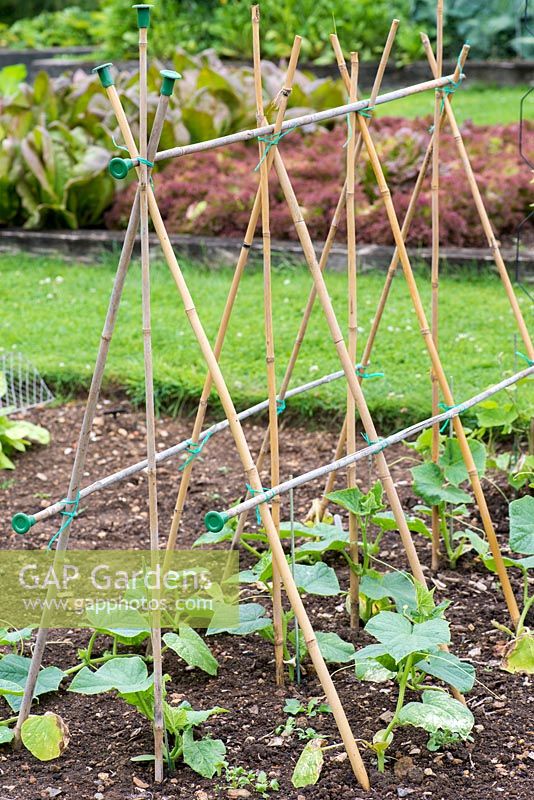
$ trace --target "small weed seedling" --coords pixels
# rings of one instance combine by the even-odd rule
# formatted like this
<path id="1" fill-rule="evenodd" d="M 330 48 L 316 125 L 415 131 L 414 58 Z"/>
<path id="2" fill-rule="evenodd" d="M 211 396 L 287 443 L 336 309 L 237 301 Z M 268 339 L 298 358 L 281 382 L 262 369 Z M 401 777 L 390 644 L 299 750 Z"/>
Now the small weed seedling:
<path id="1" fill-rule="evenodd" d="M 249 789 L 257 793 L 261 798 L 269 798 L 271 792 L 278 792 L 280 788 L 277 779 L 269 779 L 266 772 L 262 770 L 248 770 L 242 767 L 238 767 L 226 766 L 224 774 L 227 785 L 231 789 Z"/>
<path id="2" fill-rule="evenodd" d="M 279 726 L 275 729 L 275 733 L 283 737 L 288 738 L 294 734 L 301 740 L 310 740 L 315 738 L 319 735 L 314 728 L 309 726 L 305 728 L 297 726 L 297 716 L 304 716 L 308 719 L 312 719 L 317 716 L 324 713 L 332 713 L 329 705 L 316 698 L 311 698 L 307 705 L 303 705 L 299 699 L 290 699 L 286 700 L 283 710 L 289 717 L 284 724 Z"/>

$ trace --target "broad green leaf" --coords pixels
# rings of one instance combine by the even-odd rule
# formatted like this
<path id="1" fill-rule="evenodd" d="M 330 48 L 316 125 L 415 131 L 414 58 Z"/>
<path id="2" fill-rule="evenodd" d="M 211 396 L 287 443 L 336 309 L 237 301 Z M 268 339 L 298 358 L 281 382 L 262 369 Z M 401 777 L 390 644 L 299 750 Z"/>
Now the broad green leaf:
<path id="1" fill-rule="evenodd" d="M 365 626 L 365 630 L 387 648 L 387 652 L 394 658 L 397 663 L 411 653 L 422 652 L 441 644 L 448 644 L 450 640 L 449 624 L 446 620 L 438 618 L 414 624 L 400 614 L 388 611 L 384 611 L 371 618 Z"/>
<path id="2" fill-rule="evenodd" d="M 512 423 L 517 419 L 518 413 L 513 403 L 509 403 L 501 404 L 495 400 L 489 399 L 480 403 L 477 407 L 476 414 L 479 426 L 484 428 L 499 427 L 505 426 L 508 430 Z"/>
<path id="3" fill-rule="evenodd" d="M 509 506 L 510 526 L 510 536 L 509 540 L 510 548 L 516 552 L 528 555 L 534 555 L 534 496 L 527 495 L 519 499 L 512 501 Z"/>
<path id="4" fill-rule="evenodd" d="M 443 471 L 437 464 L 430 462 L 419 465 L 411 469 L 414 480 L 413 488 L 415 493 L 421 497 L 424 501 L 430 505 L 438 505 L 442 503 L 449 503 L 453 505 L 461 503 L 472 503 L 473 501 L 470 495 L 454 486 L 447 485 Z"/>
<path id="5" fill-rule="evenodd" d="M 13 740 L 14 736 L 14 731 L 6 726 L 0 726 L 0 745 L 9 743 Z"/>
<path id="6" fill-rule="evenodd" d="M 0 660 L 0 680 L 4 680 L 17 684 L 24 689 L 32 660 L 18 655 L 10 654 Z M 59 668 L 53 666 L 40 670 L 34 692 L 34 698 L 46 693 L 57 691 L 62 680 L 64 679 L 65 675 Z M 18 713 L 22 700 L 21 696 L 11 695 L 6 695 L 6 699 L 11 708 Z"/>
<path id="7" fill-rule="evenodd" d="M 110 635 L 117 639 L 118 642 L 131 645 L 136 645 L 141 643 L 150 636 L 151 631 L 146 619 L 137 610 L 133 609 L 119 609 L 115 611 L 107 611 L 101 612 L 87 611 L 86 616 L 94 629 L 106 635 Z"/>
<path id="8" fill-rule="evenodd" d="M 328 537 L 325 537 L 315 541 L 308 541 L 296 548 L 295 552 L 298 557 L 310 555 L 321 555 L 328 551 L 342 551 L 346 549 L 348 542 L 348 531 L 345 538 L 341 531 L 337 530 Z"/>
<path id="9" fill-rule="evenodd" d="M 69 730 L 61 717 L 51 712 L 47 712 L 42 716 L 31 715 L 21 726 L 21 736 L 24 746 L 39 760 L 45 762 L 59 757 L 69 744 Z"/>
<path id="10" fill-rule="evenodd" d="M 444 692 L 427 690 L 422 693 L 422 702 L 410 702 L 402 708 L 399 714 L 399 722 L 403 725 L 411 725 L 422 728 L 429 733 L 435 733 L 439 730 L 455 733 L 465 739 L 471 731 L 474 724 L 474 718 L 471 712 L 467 707 Z"/>
<path id="11" fill-rule="evenodd" d="M 33 627 L 28 627 L 23 629 L 10 631 L 3 629 L 0 630 L 0 645 L 12 645 L 31 638 Z"/>
<path id="12" fill-rule="evenodd" d="M 149 677 L 146 663 L 138 656 L 112 658 L 94 672 L 87 667 L 82 668 L 72 681 L 68 691 L 89 695 L 115 690 L 123 694 L 131 694 L 147 690 L 153 684 L 153 676 Z"/>
<path id="13" fill-rule="evenodd" d="M 211 675 L 217 675 L 218 663 L 211 651 L 197 632 L 187 625 L 180 625 L 178 634 L 171 632 L 165 634 L 163 638 L 164 642 L 168 646 L 190 666 L 197 667 Z"/>
<path id="14" fill-rule="evenodd" d="M 473 687 L 475 679 L 475 668 L 468 662 L 462 661 L 452 653 L 444 652 L 439 653 L 431 654 L 424 660 L 417 662 L 416 668 L 420 669 L 436 678 L 440 679 L 452 686 L 462 693 L 468 693 Z"/>
<path id="15" fill-rule="evenodd" d="M 377 659 L 369 658 L 362 658 L 358 652 L 355 658 L 355 671 L 356 677 L 360 680 L 376 683 L 383 683 L 396 677 L 396 671 L 391 670 L 381 664 Z"/>
<path id="16" fill-rule="evenodd" d="M 382 501 L 383 489 L 381 484 L 378 480 L 368 493 L 364 494 L 358 487 L 344 489 L 332 492 L 326 495 L 327 499 L 355 514 L 359 516 L 368 516 L 376 513 L 385 507 Z"/>
<path id="17" fill-rule="evenodd" d="M 255 632 L 268 627 L 271 623 L 270 618 L 265 616 L 266 614 L 264 607 L 256 603 L 247 603 L 239 606 L 239 624 L 231 626 L 223 624 L 218 624 L 218 612 L 216 611 L 207 630 L 207 635 L 213 635 L 221 633 L 228 633 L 238 635 L 244 635 Z M 219 615 L 219 619 L 226 617 L 224 611 Z"/>
<path id="18" fill-rule="evenodd" d="M 0 696 L 15 695 L 22 696 L 24 692 L 24 689 L 16 683 L 9 681 L 4 680 L 0 680 Z"/>
<path id="19" fill-rule="evenodd" d="M 218 532 L 205 532 L 198 537 L 193 544 L 193 547 L 197 547 L 203 545 L 211 545 L 233 540 L 234 531 L 230 526 L 226 525 Z"/>
<path id="20" fill-rule="evenodd" d="M 377 525 L 384 530 L 398 530 L 398 525 L 391 511 L 384 511 L 371 517 L 371 522 Z M 413 532 L 419 533 L 427 538 L 431 538 L 431 532 L 423 520 L 415 516 L 405 515 L 405 519 L 408 529 Z"/>
<path id="21" fill-rule="evenodd" d="M 316 632 L 316 639 L 323 657 L 327 663 L 346 663 L 354 660 L 355 650 L 353 644 L 342 640 L 335 632 Z"/>
<path id="22" fill-rule="evenodd" d="M 189 703 L 185 701 L 178 706 L 172 706 L 168 703 L 164 701 L 164 713 L 167 728 L 174 734 L 179 734 L 185 729 L 200 725 L 212 717 L 220 714 L 227 713 L 227 709 L 218 706 L 207 710 L 194 710 Z"/>
<path id="23" fill-rule="evenodd" d="M 308 742 L 304 748 L 297 762 L 291 779 L 292 785 L 296 788 L 303 788 L 307 786 L 315 785 L 318 781 L 320 776 L 324 761 L 324 756 L 322 748 L 324 740 L 319 738 L 315 738 Z"/>
<path id="24" fill-rule="evenodd" d="M 529 633 L 524 633 L 512 642 L 511 646 L 508 649 L 502 665 L 505 670 L 512 673 L 517 673 L 530 675 L 534 674 L 534 636 Z"/>
<path id="25" fill-rule="evenodd" d="M 333 568 L 321 561 L 312 565 L 296 564 L 294 570 L 294 578 L 298 588 L 310 594 L 322 596 L 334 596 L 340 593 L 340 588 L 337 576 Z"/>
<path id="26" fill-rule="evenodd" d="M 222 741 L 207 738 L 199 740 L 194 739 L 193 731 L 189 729 L 184 732 L 183 739 L 183 756 L 184 762 L 200 775 L 206 778 L 210 779 L 216 774 L 220 774 L 225 763 L 226 747 Z"/>
<path id="27" fill-rule="evenodd" d="M 393 599 L 398 611 L 401 612 L 406 607 L 411 610 L 417 608 L 416 599 L 416 591 L 414 583 L 407 574 L 400 572 L 391 572 L 384 574 L 377 578 L 368 575 L 364 575 L 360 583 L 360 593 L 373 600 L 380 600 L 385 598 L 389 598 Z"/>
<path id="28" fill-rule="evenodd" d="M 458 440 L 453 438 L 446 438 L 444 451 L 439 460 L 439 464 L 443 469 L 446 480 L 456 486 L 469 479 Z M 473 457 L 477 471 L 480 477 L 484 476 L 486 465 L 486 446 L 481 442 L 474 439 L 468 439 L 469 448 Z"/>

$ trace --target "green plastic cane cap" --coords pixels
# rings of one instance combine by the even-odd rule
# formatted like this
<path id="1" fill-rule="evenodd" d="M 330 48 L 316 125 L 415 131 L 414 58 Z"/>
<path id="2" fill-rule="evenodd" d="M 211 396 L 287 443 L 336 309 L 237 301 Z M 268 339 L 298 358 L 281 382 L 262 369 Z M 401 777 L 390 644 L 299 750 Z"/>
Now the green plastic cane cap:
<path id="1" fill-rule="evenodd" d="M 105 89 L 113 85 L 114 85 L 114 80 L 111 75 L 110 67 L 113 66 L 112 62 L 108 62 L 92 69 L 92 72 L 97 74 L 100 79 L 102 85 Z"/>
<path id="2" fill-rule="evenodd" d="M 205 524 L 208 531 L 213 532 L 220 532 L 223 528 L 228 518 L 226 514 L 215 511 L 209 511 L 205 517 Z"/>
<path id="3" fill-rule="evenodd" d="M 131 7 L 137 10 L 138 20 L 138 28 L 148 28 L 150 24 L 150 9 L 154 6 L 150 4 L 136 4 Z"/>
<path id="4" fill-rule="evenodd" d="M 21 512 L 14 515 L 12 519 L 12 527 L 15 532 L 20 535 L 26 534 L 35 523 L 36 522 L 35 517 L 26 514 Z"/>
<path id="5" fill-rule="evenodd" d="M 163 95 L 167 96 L 171 96 L 173 92 L 175 81 L 181 79 L 182 75 L 176 71 L 164 69 L 160 71 L 160 75 L 162 76 L 163 80 L 160 92 Z"/>
<path id="6" fill-rule="evenodd" d="M 134 165 L 133 160 L 128 158 L 114 157 L 110 162 L 108 166 L 109 172 L 113 178 L 121 180 L 127 177 L 129 171 Z"/>

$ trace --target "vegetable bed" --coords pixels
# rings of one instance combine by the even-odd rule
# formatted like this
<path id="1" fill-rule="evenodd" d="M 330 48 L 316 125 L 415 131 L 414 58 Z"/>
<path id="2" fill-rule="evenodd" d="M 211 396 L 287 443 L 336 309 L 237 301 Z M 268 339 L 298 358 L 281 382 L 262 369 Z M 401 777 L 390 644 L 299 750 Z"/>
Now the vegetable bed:
<path id="1" fill-rule="evenodd" d="M 397 728 L 383 775 L 376 772 L 374 753 L 363 751 L 373 787 L 368 796 L 358 790 L 342 747 L 325 751 L 323 772 L 316 786 L 296 789 L 290 783 L 291 774 L 305 743 L 301 738 L 311 727 L 332 746 L 339 740 L 331 714 L 321 706 L 321 690 L 308 660 L 304 662 L 303 684 L 274 688 L 272 646 L 256 634 L 240 637 L 221 634 L 206 638 L 218 665 L 218 677 L 190 668 L 170 649 L 164 657 L 164 671 L 171 675 L 166 697 L 173 707 L 186 700 L 198 711 L 222 706 L 228 713 L 210 718 L 202 725 L 202 733 L 224 741 L 229 773 L 207 780 L 183 765 L 160 787 L 153 786 L 151 764 L 131 762 L 131 758 L 152 750 L 150 725 L 133 708 L 109 693 L 87 696 L 65 692 L 70 680 L 63 683 L 60 691 L 43 695 L 34 713 L 53 712 L 61 715 L 70 728 L 70 744 L 59 760 L 40 764 L 24 750 L 2 759 L 2 788 L 5 796 L 25 800 L 61 796 L 96 800 L 134 797 L 209 800 L 221 797 L 261 797 L 261 787 L 271 798 L 333 800 L 338 798 L 459 797 L 476 800 L 505 795 L 516 800 L 530 798 L 530 678 L 501 670 L 501 662 L 508 638 L 491 624 L 494 618 L 506 622 L 506 609 L 496 580 L 472 551 L 461 557 L 454 571 L 444 566 L 435 577 L 436 600 L 452 600 L 448 613 L 455 653 L 475 665 L 477 680 L 467 702 L 475 718 L 473 741 L 433 751 L 427 748 L 427 735 L 416 727 Z M 37 526 L 23 542 L 8 530 L 9 516 L 19 508 L 35 509 L 64 494 L 70 472 L 73 447 L 83 411 L 81 402 L 34 413 L 34 420 L 51 430 L 52 445 L 20 455 L 15 473 L 1 484 L 5 547 L 40 547 L 47 542 L 53 526 Z M 85 504 L 73 530 L 73 543 L 81 549 L 147 547 L 149 543 L 141 477 L 136 477 L 112 493 L 98 495 Z M 228 433 L 215 437 L 195 463 L 194 482 L 185 515 L 181 545 L 190 546 L 204 529 L 202 516 L 210 507 L 224 507 L 243 491 L 242 473 Z M 144 417 L 119 398 L 101 404 L 88 466 L 91 476 L 110 472 L 142 456 Z M 394 684 L 356 681 L 353 666 L 330 667 L 356 737 L 367 741 L 392 718 L 397 693 Z M 296 474 L 330 459 L 338 433 L 337 425 L 317 432 L 285 427 L 280 436 L 284 469 Z M 317 631 L 334 632 L 349 642 L 350 633 L 342 596 L 306 595 L 305 602 Z M 46 650 L 45 666 L 53 665 L 66 670 L 78 661 L 77 649 L 87 646 L 88 632 L 57 631 Z M 417 454 L 400 446 L 386 454 L 407 513 L 420 501 L 412 492 L 409 468 L 416 463 Z M 496 487 L 485 481 L 490 507 L 501 543 L 508 542 L 507 504 L 501 493 L 515 496 L 500 472 L 489 474 Z M 162 530 L 166 530 L 173 507 L 178 464 L 170 462 L 160 469 Z M 164 447 L 189 435 L 192 421 L 159 419 L 156 439 Z M 406 565 L 396 532 L 385 532 L 380 557 L 389 566 L 403 569 Z M 296 518 L 302 518 L 322 486 L 311 484 L 296 494 Z M 334 555 L 326 553 L 324 560 L 336 568 L 341 588 L 347 590 L 348 572 Z M 416 546 L 424 565 L 430 562 L 430 542 L 415 534 Z M 267 785 L 238 784 L 249 771 L 264 772 Z M 244 430 L 255 451 L 261 441 L 262 429 L 248 424 Z M 357 474 L 363 489 L 373 484 L 375 477 L 366 465 Z M 99 636 L 94 643 L 94 656 L 100 656 L 110 645 L 109 637 Z M 375 641 L 366 633 L 360 633 L 357 649 Z M 242 553 L 241 569 L 251 565 L 250 555 Z M 468 520 L 476 526 L 479 517 L 473 509 Z M 124 655 L 140 651 L 119 645 Z M 247 599 L 257 593 L 251 585 L 246 591 Z M 2 699 L 3 718 L 11 713 Z M 512 570 L 516 595 L 520 586 Z M 407 702 L 418 699 L 408 690 Z M 285 501 L 283 519 L 289 516 Z"/>

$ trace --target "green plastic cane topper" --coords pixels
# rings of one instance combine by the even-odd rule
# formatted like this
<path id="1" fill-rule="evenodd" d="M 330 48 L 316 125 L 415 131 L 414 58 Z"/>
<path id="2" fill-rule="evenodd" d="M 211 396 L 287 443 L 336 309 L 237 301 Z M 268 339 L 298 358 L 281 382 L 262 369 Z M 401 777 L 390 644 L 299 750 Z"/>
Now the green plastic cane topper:
<path id="1" fill-rule="evenodd" d="M 114 79 L 112 78 L 110 68 L 114 65 L 110 62 L 108 62 L 92 69 L 92 72 L 97 74 L 101 82 L 103 88 L 106 89 L 109 87 L 114 85 Z"/>
<path id="2" fill-rule="evenodd" d="M 148 28 L 150 24 L 150 9 L 154 6 L 150 4 L 136 4 L 131 7 L 137 10 L 138 22 L 138 28 Z"/>
<path id="3" fill-rule="evenodd" d="M 160 92 L 163 95 L 167 96 L 171 96 L 173 92 L 175 81 L 181 79 L 182 75 L 176 71 L 164 69 L 160 71 L 160 75 L 162 76 L 163 80 Z"/>
<path id="4" fill-rule="evenodd" d="M 110 162 L 108 166 L 109 172 L 113 178 L 121 180 L 127 177 L 129 170 L 133 168 L 134 164 L 133 160 L 129 158 L 114 157 Z"/>
<path id="5" fill-rule="evenodd" d="M 12 521 L 12 527 L 15 532 L 20 535 L 25 535 L 36 522 L 35 517 L 28 515 L 24 513 L 18 513 L 13 516 Z"/>
<path id="6" fill-rule="evenodd" d="M 213 532 L 220 532 L 223 528 L 228 518 L 226 514 L 215 511 L 209 511 L 205 517 L 205 524 L 208 531 Z"/>

